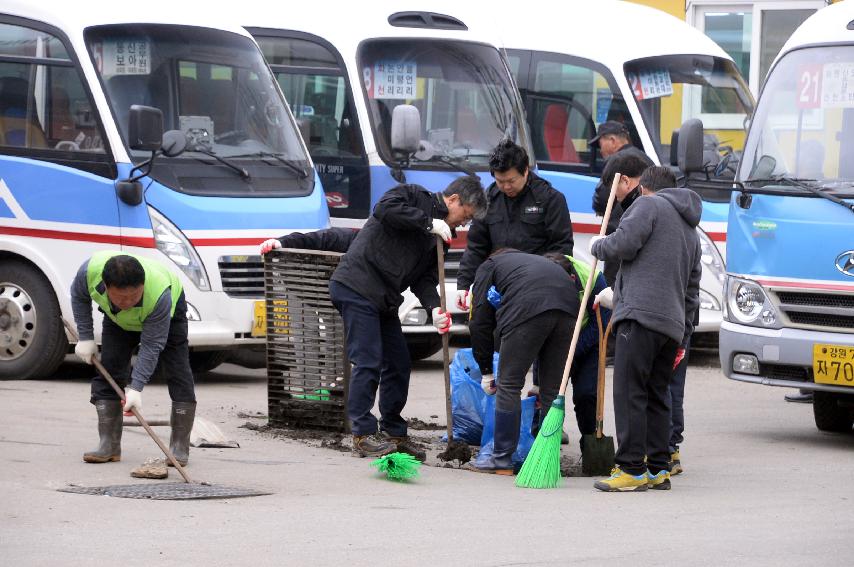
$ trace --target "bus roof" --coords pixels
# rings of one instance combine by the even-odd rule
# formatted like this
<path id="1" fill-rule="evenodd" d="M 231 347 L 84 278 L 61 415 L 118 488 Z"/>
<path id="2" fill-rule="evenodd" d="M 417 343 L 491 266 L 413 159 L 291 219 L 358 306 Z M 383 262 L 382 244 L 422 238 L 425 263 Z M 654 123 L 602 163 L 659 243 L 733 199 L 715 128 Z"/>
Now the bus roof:
<path id="1" fill-rule="evenodd" d="M 304 32 L 323 38 L 333 43 L 339 50 L 353 53 L 361 41 L 371 38 L 442 38 L 475 41 L 496 45 L 499 36 L 486 7 L 479 10 L 464 7 L 460 2 L 453 3 L 446 0 L 404 0 L 394 3 L 393 7 L 381 2 L 318 3 L 316 10 L 304 5 L 299 9 L 272 9 L 269 2 L 257 0 L 248 0 L 241 3 L 237 18 L 246 27 L 292 30 Z M 390 16 L 407 11 L 443 14 L 460 20 L 467 29 L 443 29 L 436 27 L 395 26 L 389 23 Z"/>
<path id="2" fill-rule="evenodd" d="M 710 55 L 727 59 L 731 59 L 714 41 L 682 20 L 660 10 L 628 2 L 613 0 L 598 0 L 584 3 L 583 7 L 574 2 L 554 3 L 545 0 L 525 0 L 525 14 L 550 12 L 547 16 L 527 19 L 524 24 L 512 29 L 505 28 L 503 46 L 509 49 L 524 49 L 566 54 L 600 62 L 612 68 L 620 68 L 628 61 L 655 56 L 674 54 Z"/>
<path id="3" fill-rule="evenodd" d="M 132 23 L 184 25 L 198 27 L 207 27 L 228 31 L 246 36 L 247 32 L 231 18 L 227 19 L 221 14 L 216 14 L 195 2 L 181 2 L 161 0 L 149 0 L 142 4 L 97 0 L 80 5 L 58 0 L 42 0 L 36 3 L 29 0 L 5 0 L 0 8 L 2 13 L 40 21 L 60 29 L 70 36 L 82 35 L 82 30 L 91 26 Z"/>
<path id="4" fill-rule="evenodd" d="M 790 50 L 807 45 L 812 45 L 834 43 L 854 43 L 854 30 L 848 28 L 850 22 L 854 22 L 854 2 L 840 2 L 819 10 L 802 23 L 795 31 L 784 45 L 777 58 Z"/>

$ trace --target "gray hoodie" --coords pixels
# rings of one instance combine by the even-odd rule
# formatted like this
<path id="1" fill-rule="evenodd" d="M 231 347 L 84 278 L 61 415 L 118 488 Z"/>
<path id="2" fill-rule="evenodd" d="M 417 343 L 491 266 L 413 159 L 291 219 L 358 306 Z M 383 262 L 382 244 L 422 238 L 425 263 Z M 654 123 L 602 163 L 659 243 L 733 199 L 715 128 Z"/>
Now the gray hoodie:
<path id="1" fill-rule="evenodd" d="M 693 330 L 694 317 L 699 305 L 699 285 L 701 273 L 701 247 L 696 231 L 702 211 L 701 199 L 693 190 L 676 188 L 660 190 L 654 195 L 638 198 L 623 216 L 615 232 L 593 244 L 592 253 L 598 258 L 607 262 L 622 262 L 615 284 L 613 321 L 634 320 L 646 328 L 659 332 L 684 345 Z"/>

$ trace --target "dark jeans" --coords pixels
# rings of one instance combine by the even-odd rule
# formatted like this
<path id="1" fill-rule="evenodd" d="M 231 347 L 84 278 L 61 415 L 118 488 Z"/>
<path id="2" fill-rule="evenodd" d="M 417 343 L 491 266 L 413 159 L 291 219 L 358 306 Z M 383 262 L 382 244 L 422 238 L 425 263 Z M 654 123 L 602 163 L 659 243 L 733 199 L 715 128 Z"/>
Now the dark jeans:
<path id="1" fill-rule="evenodd" d="M 538 368 L 539 393 L 543 417 L 557 395 L 572 336 L 574 317 L 562 311 L 552 310 L 540 314 L 517 326 L 501 338 L 499 376 L 496 403 L 496 409 L 505 412 L 518 412 L 522 409 L 520 396 L 527 372 L 536 359 Z"/>
<path id="2" fill-rule="evenodd" d="M 172 402 L 195 402 L 194 381 L 189 361 L 187 308 L 183 292 L 179 299 L 171 321 L 166 344 L 159 357 L 158 368 L 163 370 L 167 380 L 169 394 Z M 102 343 L 101 362 L 120 387 L 124 388 L 131 379 L 131 358 L 134 350 L 140 343 L 141 333 L 123 329 L 104 315 L 102 330 Z M 96 400 L 118 400 L 118 396 L 103 377 L 98 374 L 91 382 L 91 401 L 94 405 Z"/>
<path id="3" fill-rule="evenodd" d="M 407 436 L 407 422 L 400 416 L 407 400 L 411 368 L 408 350 L 397 313 L 379 311 L 375 305 L 361 295 L 342 284 L 332 281 L 329 288 L 331 300 L 342 316 L 346 332 L 347 352 L 353 367 L 351 374 L 349 388 L 348 415 L 353 435 L 370 435 L 377 432 L 377 418 L 371 413 L 379 388 L 380 429 L 392 436 Z"/>
<path id="4" fill-rule="evenodd" d="M 632 320 L 623 320 L 616 325 L 616 344 L 613 392 L 617 440 L 618 444 L 615 461 L 623 471 L 636 476 L 648 470 L 655 475 L 661 470 L 669 470 L 670 455 L 668 448 L 671 426 L 669 386 L 673 372 L 672 368 L 678 346 L 676 341 L 660 333 L 646 328 Z"/>
<path id="5" fill-rule="evenodd" d="M 686 375 L 690 350 L 690 339 L 686 347 L 685 356 L 673 374 L 670 384 L 671 416 L 671 432 L 669 444 L 669 451 L 672 453 L 677 451 L 680 445 L 684 440 L 683 436 L 684 428 L 684 409 L 683 407 Z"/>

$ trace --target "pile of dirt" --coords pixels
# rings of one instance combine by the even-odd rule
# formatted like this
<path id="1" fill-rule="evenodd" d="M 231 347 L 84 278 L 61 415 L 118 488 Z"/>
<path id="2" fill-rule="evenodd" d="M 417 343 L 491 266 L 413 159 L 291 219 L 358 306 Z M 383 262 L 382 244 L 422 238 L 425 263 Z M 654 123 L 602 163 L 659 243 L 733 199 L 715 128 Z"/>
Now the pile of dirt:
<path id="1" fill-rule="evenodd" d="M 298 441 L 314 447 L 327 448 L 343 452 L 349 452 L 352 446 L 343 442 L 350 437 L 344 433 L 307 429 L 292 429 L 273 427 L 266 424 L 261 424 L 250 422 L 246 422 L 241 427 L 261 434 L 270 437 Z"/>

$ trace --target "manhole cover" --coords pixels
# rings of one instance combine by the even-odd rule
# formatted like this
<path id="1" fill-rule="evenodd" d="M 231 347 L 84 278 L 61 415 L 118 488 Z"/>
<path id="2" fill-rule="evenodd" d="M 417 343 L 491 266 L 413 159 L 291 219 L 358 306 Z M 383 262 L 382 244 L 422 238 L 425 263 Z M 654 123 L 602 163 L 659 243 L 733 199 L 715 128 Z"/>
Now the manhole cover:
<path id="1" fill-rule="evenodd" d="M 166 500 L 233 498 L 267 495 L 272 493 L 257 490 L 207 484 L 174 482 L 176 483 L 162 483 L 118 485 L 99 487 L 87 487 L 72 485 L 58 489 L 58 491 L 78 494 L 99 495 L 123 498 Z"/>

